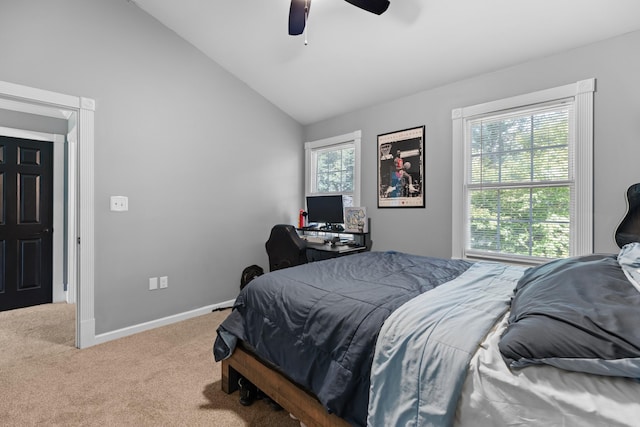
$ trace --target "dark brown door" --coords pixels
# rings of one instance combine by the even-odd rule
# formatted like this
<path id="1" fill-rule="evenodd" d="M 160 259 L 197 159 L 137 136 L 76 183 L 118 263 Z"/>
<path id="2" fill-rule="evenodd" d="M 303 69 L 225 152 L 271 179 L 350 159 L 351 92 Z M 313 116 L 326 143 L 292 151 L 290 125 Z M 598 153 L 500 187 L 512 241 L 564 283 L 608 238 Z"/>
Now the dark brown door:
<path id="1" fill-rule="evenodd" d="M 52 278 L 53 168 L 53 143 L 0 136 L 0 311 L 52 302 Z"/>

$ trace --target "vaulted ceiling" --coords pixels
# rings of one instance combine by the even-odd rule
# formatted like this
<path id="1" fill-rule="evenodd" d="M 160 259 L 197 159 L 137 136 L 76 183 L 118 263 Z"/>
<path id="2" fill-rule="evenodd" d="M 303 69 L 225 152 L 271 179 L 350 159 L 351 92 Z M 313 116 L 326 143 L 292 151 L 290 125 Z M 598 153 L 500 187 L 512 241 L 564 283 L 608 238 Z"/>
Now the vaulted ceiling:
<path id="1" fill-rule="evenodd" d="M 312 123 L 363 107 L 577 47 L 640 29 L 640 0 L 392 0 L 388 10 L 380 16 L 362 10 L 342 0 L 312 0 L 306 35 L 290 37 L 287 30 L 290 0 L 132 0 L 142 9 L 179 35 L 303 125 Z"/>

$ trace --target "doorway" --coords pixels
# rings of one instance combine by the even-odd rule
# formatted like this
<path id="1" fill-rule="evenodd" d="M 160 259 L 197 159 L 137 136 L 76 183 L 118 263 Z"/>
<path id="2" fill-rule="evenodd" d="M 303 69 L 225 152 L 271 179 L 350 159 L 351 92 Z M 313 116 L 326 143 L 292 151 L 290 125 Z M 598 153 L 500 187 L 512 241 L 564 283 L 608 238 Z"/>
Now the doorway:
<path id="1" fill-rule="evenodd" d="M 93 193 L 94 179 L 94 123 L 95 101 L 91 99 L 63 94 L 0 81 L 0 108 L 8 110 L 65 120 L 68 126 L 68 132 L 66 136 L 68 147 L 68 156 L 66 172 L 67 216 L 67 238 L 69 243 L 65 251 L 67 255 L 67 265 L 68 299 L 76 304 L 76 347 L 85 348 L 95 344 L 94 290 L 94 197 Z"/>

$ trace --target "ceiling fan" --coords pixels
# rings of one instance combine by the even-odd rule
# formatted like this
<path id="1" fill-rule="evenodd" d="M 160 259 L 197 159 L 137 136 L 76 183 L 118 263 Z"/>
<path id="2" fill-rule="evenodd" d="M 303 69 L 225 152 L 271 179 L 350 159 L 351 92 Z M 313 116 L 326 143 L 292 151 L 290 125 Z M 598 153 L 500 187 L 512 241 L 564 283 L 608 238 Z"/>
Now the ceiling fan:
<path id="1" fill-rule="evenodd" d="M 291 0 L 289 19 L 289 35 L 300 35 L 304 31 L 309 12 L 311 0 Z M 344 0 L 355 6 L 375 14 L 380 15 L 386 11 L 389 5 L 389 0 Z"/>

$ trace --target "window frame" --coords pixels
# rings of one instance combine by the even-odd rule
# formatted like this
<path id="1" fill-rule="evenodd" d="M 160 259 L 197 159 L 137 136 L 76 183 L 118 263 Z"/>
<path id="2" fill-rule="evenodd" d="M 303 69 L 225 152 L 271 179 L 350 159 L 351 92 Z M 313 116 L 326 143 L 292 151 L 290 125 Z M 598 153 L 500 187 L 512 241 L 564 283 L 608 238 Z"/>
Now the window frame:
<path id="1" fill-rule="evenodd" d="M 469 122 L 479 117 L 537 105 L 541 107 L 548 103 L 567 100 L 573 104 L 574 120 L 570 123 L 572 127 L 574 150 L 573 156 L 574 198 L 571 209 L 570 256 L 589 254 L 593 252 L 593 95 L 595 91 L 595 79 L 591 78 L 562 86 L 452 110 L 453 141 L 452 188 L 452 258 L 493 260 L 527 264 L 539 264 L 550 260 L 543 258 L 494 253 L 478 252 L 469 249 L 469 220 L 468 197 L 466 186 L 468 176 L 470 155 L 467 141 Z"/>
<path id="2" fill-rule="evenodd" d="M 330 195 L 343 194 L 353 196 L 353 206 L 361 206 L 361 130 L 320 140 L 305 142 L 305 196 Z M 354 151 L 353 192 L 316 192 L 316 167 L 317 163 L 316 158 L 317 154 L 333 147 L 337 149 L 352 146 Z"/>

